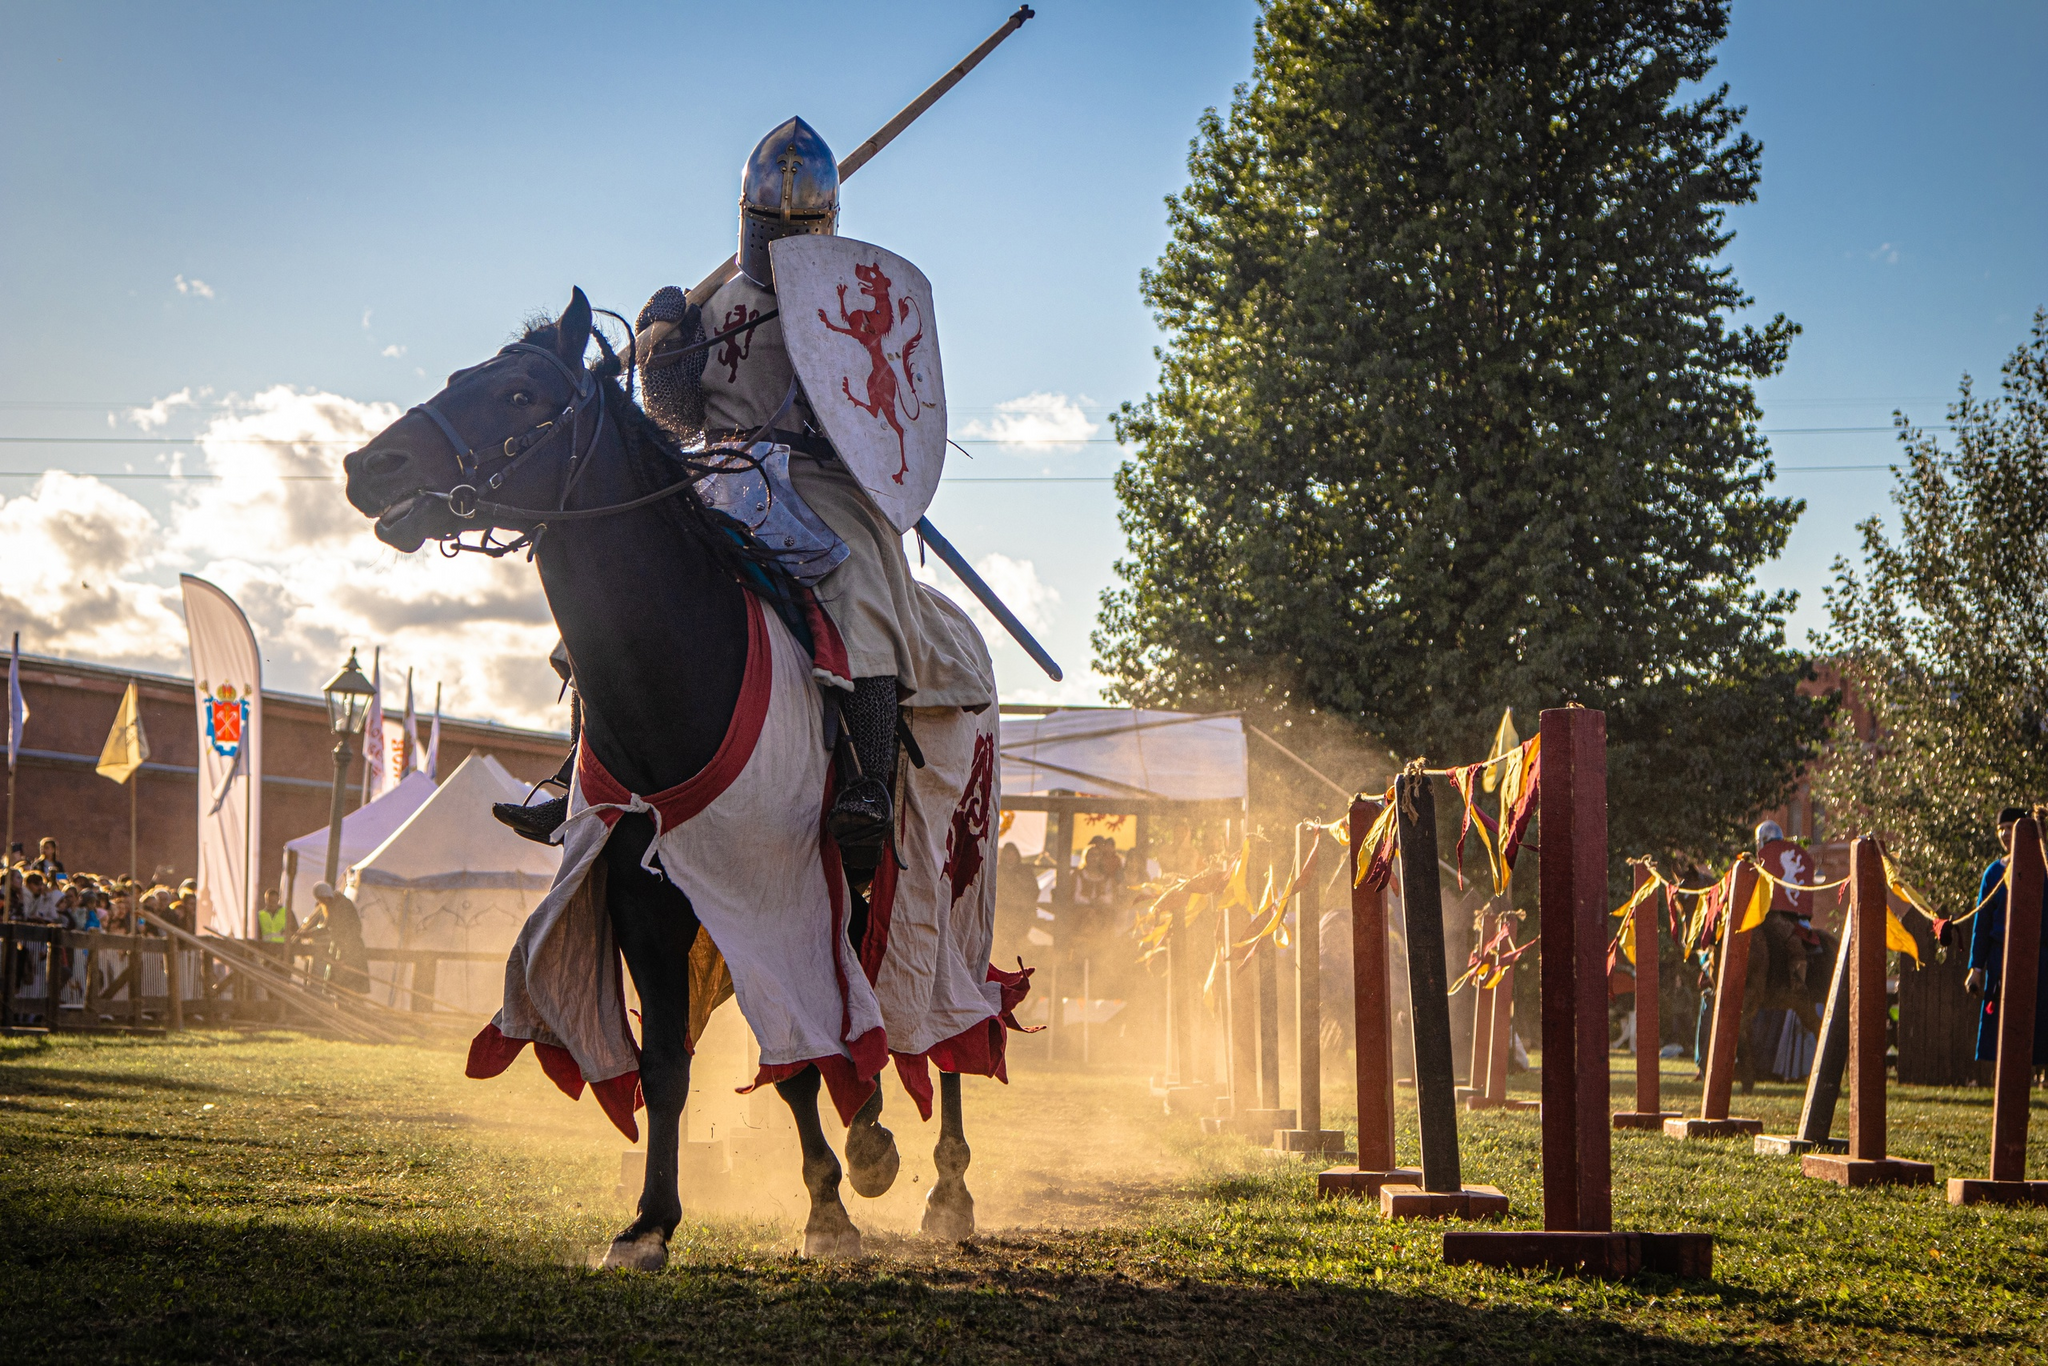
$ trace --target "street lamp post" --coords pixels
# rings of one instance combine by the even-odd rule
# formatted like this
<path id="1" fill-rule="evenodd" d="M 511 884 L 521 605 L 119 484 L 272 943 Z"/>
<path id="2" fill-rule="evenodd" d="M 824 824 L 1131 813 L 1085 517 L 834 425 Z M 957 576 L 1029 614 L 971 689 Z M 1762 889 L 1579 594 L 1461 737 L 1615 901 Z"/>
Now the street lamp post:
<path id="1" fill-rule="evenodd" d="M 348 771 L 367 716 L 369 701 L 374 691 L 372 683 L 360 670 L 356 653 L 353 649 L 348 662 L 323 688 L 332 731 L 337 737 L 333 753 L 334 769 L 324 880 L 330 886 L 337 884 Z"/>

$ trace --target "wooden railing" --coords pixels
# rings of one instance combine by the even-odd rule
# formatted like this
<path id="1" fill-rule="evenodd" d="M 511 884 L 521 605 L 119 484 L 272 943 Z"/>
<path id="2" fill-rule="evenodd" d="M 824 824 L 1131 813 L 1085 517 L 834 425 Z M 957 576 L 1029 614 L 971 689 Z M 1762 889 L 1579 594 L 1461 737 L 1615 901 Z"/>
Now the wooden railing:
<path id="1" fill-rule="evenodd" d="M 199 1024 L 209 1028 L 289 1023 L 364 1041 L 393 1042 L 420 1037 L 420 1031 L 442 1021 L 470 1022 L 472 1016 L 433 996 L 442 961 L 503 963 L 504 954 L 426 949 L 369 949 L 369 961 L 413 965 L 410 984 L 393 988 L 407 997 L 409 1009 L 399 1010 L 321 974 L 327 961 L 296 944 L 290 957 L 253 942 L 195 935 L 171 925 L 158 933 L 125 934 L 73 929 L 41 922 L 0 921 L 0 1033 L 163 1031 Z M 74 974 L 66 954 L 87 954 L 82 998 L 66 1002 Z M 41 991 L 28 995 L 31 955 L 46 956 Z M 119 970 L 110 977 L 101 970 L 102 955 L 120 955 Z M 182 977 L 194 967 L 198 977 L 189 990 Z M 145 971 L 152 958 L 160 964 L 160 975 Z"/>

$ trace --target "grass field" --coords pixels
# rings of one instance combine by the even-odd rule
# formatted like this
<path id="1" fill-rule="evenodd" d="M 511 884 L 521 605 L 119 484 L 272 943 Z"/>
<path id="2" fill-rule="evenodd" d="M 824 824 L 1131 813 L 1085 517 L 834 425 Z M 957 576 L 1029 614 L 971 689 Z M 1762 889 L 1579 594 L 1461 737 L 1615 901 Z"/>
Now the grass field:
<path id="1" fill-rule="evenodd" d="M 662 1275 L 600 1273 L 589 1264 L 626 1215 L 613 1193 L 623 1144 L 588 1099 L 571 1105 L 526 1060 L 494 1083 L 465 1082 L 459 1053 L 350 1046 L 292 1035 L 187 1035 L 171 1040 L 61 1038 L 0 1041 L 0 1359 L 11 1361 L 1222 1361 L 1999 1361 L 2048 1359 L 2048 1212 L 1950 1208 L 1938 1190 L 1844 1192 L 1738 1147 L 1615 1136 L 1616 1227 L 1712 1231 L 1716 1279 L 1686 1284 L 1650 1275 L 1626 1284 L 1442 1266 L 1437 1227 L 1386 1224 L 1362 1204 L 1317 1201 L 1310 1173 L 1160 1115 L 1138 1075 L 1021 1068 L 1010 1088 L 971 1082 L 967 1105 L 983 1234 L 965 1247 L 934 1247 L 909 1234 L 931 1174 L 931 1138 L 891 1082 L 889 1108 L 906 1156 L 898 1188 L 878 1203 L 848 1198 L 871 1255 L 844 1264 L 801 1261 L 780 1194 L 767 1190 L 758 1212 L 686 1220 Z M 1894 1088 L 1892 1152 L 1935 1162 L 1941 1176 L 1983 1174 L 1989 1094 Z M 1500 1185 L 1515 1201 L 1511 1225 L 1540 1226 L 1539 1146 L 1533 1116 L 1483 1113 L 1463 1121 L 1465 1179 Z M 1796 1090 L 1779 1085 L 1737 1105 L 1783 1133 L 1797 1116 Z M 1689 1066 L 1671 1073 L 1667 1104 L 1682 1109 L 1692 1094 Z M 2037 1102 L 2037 1154 L 2048 1141 Z"/>

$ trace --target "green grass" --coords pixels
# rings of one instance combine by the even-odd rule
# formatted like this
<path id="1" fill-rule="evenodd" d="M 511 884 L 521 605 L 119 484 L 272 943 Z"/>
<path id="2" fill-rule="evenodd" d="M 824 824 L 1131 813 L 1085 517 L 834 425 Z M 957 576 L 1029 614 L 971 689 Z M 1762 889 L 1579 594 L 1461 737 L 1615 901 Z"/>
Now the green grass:
<path id="1" fill-rule="evenodd" d="M 931 1128 L 919 1126 L 892 1082 L 889 1105 L 906 1154 L 903 1178 L 883 1202 L 849 1201 L 873 1254 L 850 1264 L 801 1261 L 787 1221 L 734 1214 L 686 1221 L 665 1274 L 640 1276 L 592 1271 L 589 1261 L 625 1218 L 612 1193 L 622 1146 L 588 1099 L 572 1106 L 525 1061 L 491 1084 L 463 1081 L 459 1053 L 345 1045 L 283 1034 L 0 1042 L 0 1357 L 10 1361 L 1258 1360 L 1585 1361 L 2039 1360 L 2048 1353 L 2048 1212 L 1949 1207 L 1937 1189 L 1844 1192 L 1737 1146 L 1615 1135 L 1616 1227 L 1712 1231 L 1716 1279 L 1689 1284 L 1650 1275 L 1626 1284 L 1442 1266 L 1437 1226 L 1387 1225 L 1363 1204 L 1316 1201 L 1310 1173 L 1159 1115 L 1139 1076 L 1021 1067 L 1012 1087 L 970 1083 L 967 1103 L 984 1234 L 965 1248 L 932 1247 L 908 1234 L 930 1175 Z M 1982 1175 L 1989 1112 L 1987 1093 L 1893 1089 L 1892 1150 L 1954 1175 Z M 1540 1226 L 1540 1157 L 1534 1116 L 1484 1113 L 1463 1120 L 1465 1177 L 1509 1192 L 1516 1226 Z M 1796 1089 L 1774 1085 L 1737 1104 L 1783 1133 L 1797 1116 Z M 1689 1072 L 1672 1072 L 1668 1108 L 1689 1104 Z"/>

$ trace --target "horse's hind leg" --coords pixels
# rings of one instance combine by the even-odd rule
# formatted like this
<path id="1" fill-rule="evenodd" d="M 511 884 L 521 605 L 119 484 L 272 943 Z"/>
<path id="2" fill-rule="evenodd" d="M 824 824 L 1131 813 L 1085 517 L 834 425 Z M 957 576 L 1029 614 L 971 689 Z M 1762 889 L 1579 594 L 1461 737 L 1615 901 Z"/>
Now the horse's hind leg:
<path id="1" fill-rule="evenodd" d="M 821 1079 L 816 1067 L 807 1067 L 802 1073 L 776 1084 L 776 1089 L 791 1108 L 799 1134 L 803 1158 L 803 1177 L 810 1200 L 810 1212 L 805 1231 L 805 1255 L 816 1257 L 836 1256 L 857 1257 L 862 1251 L 862 1237 L 845 1210 L 838 1191 L 842 1168 L 823 1135 L 817 1104 Z"/>
<path id="2" fill-rule="evenodd" d="M 960 1077 L 958 1073 L 940 1072 L 941 1123 L 940 1136 L 933 1155 L 939 1178 L 928 1196 L 921 1228 L 925 1236 L 957 1242 L 971 1238 L 975 1232 L 974 1201 L 963 1180 L 972 1153 L 963 1135 Z"/>
<path id="3" fill-rule="evenodd" d="M 646 1104 L 647 1162 L 637 1219 L 615 1238 L 603 1264 L 626 1269 L 659 1270 L 667 1261 L 667 1243 L 682 1215 L 677 1183 L 681 1116 L 688 1097 L 691 1057 L 688 1045 L 689 997 L 688 955 L 699 926 L 687 897 L 664 877 L 647 873 L 638 864 L 654 834 L 649 817 L 636 813 L 623 817 L 609 839 L 603 857 L 606 899 L 613 928 L 642 1002 L 641 1083 Z"/>
<path id="4" fill-rule="evenodd" d="M 900 1157 L 893 1133 L 879 1123 L 883 1105 L 882 1087 L 878 1084 L 873 1094 L 857 1113 L 847 1135 L 845 1146 L 848 1179 L 855 1192 L 865 1198 L 877 1198 L 891 1188 L 900 1168 Z"/>

